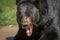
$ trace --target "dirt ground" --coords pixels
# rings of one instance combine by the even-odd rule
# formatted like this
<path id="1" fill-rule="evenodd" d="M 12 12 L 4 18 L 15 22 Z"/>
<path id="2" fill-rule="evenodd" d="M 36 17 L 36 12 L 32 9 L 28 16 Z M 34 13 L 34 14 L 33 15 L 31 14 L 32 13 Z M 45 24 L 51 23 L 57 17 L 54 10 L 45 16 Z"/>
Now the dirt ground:
<path id="1" fill-rule="evenodd" d="M 0 40 L 6 40 L 6 38 L 13 36 L 15 36 L 18 31 L 18 27 L 11 25 L 4 27 L 0 29 Z"/>

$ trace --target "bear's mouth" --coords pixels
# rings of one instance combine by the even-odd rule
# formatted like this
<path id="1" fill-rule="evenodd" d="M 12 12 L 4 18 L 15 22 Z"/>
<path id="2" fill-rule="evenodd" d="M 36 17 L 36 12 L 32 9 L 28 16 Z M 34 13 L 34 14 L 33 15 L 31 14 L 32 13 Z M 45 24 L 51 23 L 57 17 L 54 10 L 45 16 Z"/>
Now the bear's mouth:
<path id="1" fill-rule="evenodd" d="M 26 27 L 26 32 L 27 36 L 31 36 L 32 34 L 32 27 L 33 26 L 29 25 Z"/>
<path id="2" fill-rule="evenodd" d="M 28 17 L 23 17 L 22 22 L 22 29 L 25 29 L 26 30 L 26 34 L 27 36 L 31 36 L 32 34 L 33 27 L 31 19 Z"/>

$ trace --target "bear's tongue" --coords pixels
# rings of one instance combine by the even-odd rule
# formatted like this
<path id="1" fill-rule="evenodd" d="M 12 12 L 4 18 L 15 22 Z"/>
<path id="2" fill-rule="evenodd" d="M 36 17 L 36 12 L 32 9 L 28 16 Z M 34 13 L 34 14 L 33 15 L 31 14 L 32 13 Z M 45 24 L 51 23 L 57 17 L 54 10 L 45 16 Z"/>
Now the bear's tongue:
<path id="1" fill-rule="evenodd" d="M 31 26 L 27 26 L 26 31 L 27 36 L 31 36 L 32 32 L 32 30 Z"/>

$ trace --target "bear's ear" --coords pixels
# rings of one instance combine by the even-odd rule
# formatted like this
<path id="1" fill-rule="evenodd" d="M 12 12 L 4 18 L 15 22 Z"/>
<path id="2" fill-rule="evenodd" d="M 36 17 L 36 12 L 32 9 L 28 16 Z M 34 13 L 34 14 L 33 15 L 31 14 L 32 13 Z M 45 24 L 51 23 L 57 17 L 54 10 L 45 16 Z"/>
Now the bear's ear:
<path id="1" fill-rule="evenodd" d="M 40 8 L 41 2 L 41 0 L 35 0 L 35 6 L 38 8 Z"/>
<path id="2" fill-rule="evenodd" d="M 17 5 L 24 0 L 16 0 L 16 5 Z"/>
<path id="3" fill-rule="evenodd" d="M 34 0 L 36 1 L 36 5 L 38 9 L 42 9 L 41 8 L 47 9 L 48 7 L 48 5 L 47 0 Z"/>
<path id="4" fill-rule="evenodd" d="M 16 5 L 18 5 L 23 2 L 27 2 L 34 3 L 36 1 L 34 0 L 16 0 Z"/>

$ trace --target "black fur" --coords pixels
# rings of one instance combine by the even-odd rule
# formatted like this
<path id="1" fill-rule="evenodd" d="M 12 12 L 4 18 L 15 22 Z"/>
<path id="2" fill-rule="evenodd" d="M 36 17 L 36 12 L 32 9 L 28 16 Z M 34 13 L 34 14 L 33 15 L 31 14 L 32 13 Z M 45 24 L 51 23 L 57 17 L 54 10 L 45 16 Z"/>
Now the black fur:
<path id="1" fill-rule="evenodd" d="M 48 11 L 48 3 L 47 3 L 47 0 L 29 0 L 29 1 L 28 0 L 23 0 L 22 2 L 21 0 L 16 0 L 16 4 L 17 4 L 17 21 L 19 26 L 19 30 L 16 36 L 15 37 L 14 40 L 59 40 L 59 30 L 58 31 L 57 24 L 55 23 L 55 20 L 56 18 L 55 17 L 52 17 L 49 13 Z M 30 37 L 27 36 L 25 32 L 25 30 L 22 29 L 21 27 L 21 24 L 20 23 L 21 21 L 20 20 L 21 20 L 21 18 L 25 15 L 30 17 L 33 23 L 33 26 L 35 26 L 33 27 L 33 34 Z M 24 11 L 27 11 L 28 13 L 25 13 Z M 31 15 L 33 15 L 32 17 Z M 56 21 L 56 22 L 58 22 Z M 26 8 L 26 9 L 25 8 Z M 51 16 L 51 17 L 50 16 Z"/>

